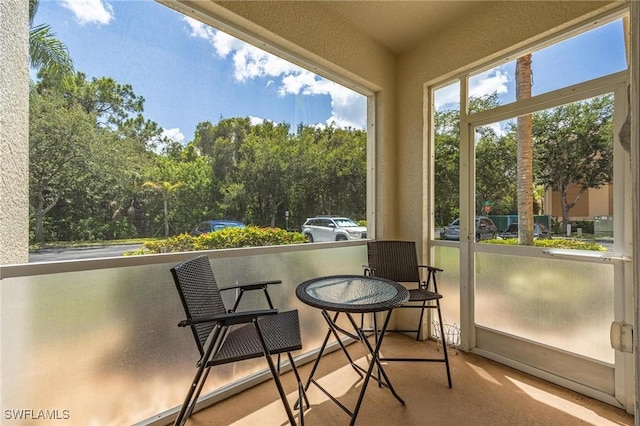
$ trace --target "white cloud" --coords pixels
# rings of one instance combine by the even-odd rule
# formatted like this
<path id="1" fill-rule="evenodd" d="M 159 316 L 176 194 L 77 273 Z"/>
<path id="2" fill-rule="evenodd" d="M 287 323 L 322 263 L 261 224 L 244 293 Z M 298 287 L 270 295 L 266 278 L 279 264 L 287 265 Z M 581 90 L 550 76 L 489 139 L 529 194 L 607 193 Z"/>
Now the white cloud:
<path id="1" fill-rule="evenodd" d="M 333 85 L 331 93 L 332 116 L 327 120 L 327 124 L 335 122 L 338 127 L 349 127 L 365 129 L 366 125 L 366 99 L 365 97 L 336 84 L 330 83 Z"/>
<path id="2" fill-rule="evenodd" d="M 112 19 L 114 19 L 113 7 L 108 3 L 101 0 L 61 0 L 60 4 L 72 12 L 80 25 L 91 24 L 104 25 L 109 24 Z"/>
<path id="3" fill-rule="evenodd" d="M 321 95 L 331 96 L 332 116 L 327 120 L 327 124 L 335 123 L 338 127 L 345 127 L 364 128 L 366 124 L 366 112 L 365 97 L 354 92 L 260 49 L 187 17 L 185 20 L 191 28 L 190 36 L 206 39 L 212 44 L 216 55 L 222 58 L 226 58 L 231 54 L 234 67 L 234 79 L 240 83 L 257 78 L 270 78 L 265 87 L 279 84 L 278 91 L 278 96 L 296 95 L 300 94 L 308 96 Z"/>
<path id="4" fill-rule="evenodd" d="M 508 92 L 508 84 L 510 80 L 509 73 L 505 70 L 498 67 L 476 75 L 469 79 L 469 95 L 477 98 L 497 92 L 499 96 Z M 434 102 L 436 109 L 441 109 L 443 106 L 455 108 L 459 108 L 460 100 L 460 88 L 459 83 L 455 83 L 436 90 L 436 93 Z"/>
<path id="5" fill-rule="evenodd" d="M 501 137 L 507 134 L 507 130 L 509 130 L 505 127 L 503 127 L 503 123 L 499 122 L 487 125 L 486 127 L 493 129 L 493 130 L 497 136 Z"/>
<path id="6" fill-rule="evenodd" d="M 184 17 L 183 19 L 189 26 L 191 30 L 190 36 L 201 38 L 205 38 L 205 39 L 213 37 L 213 29 L 190 17 Z"/>
<path id="7" fill-rule="evenodd" d="M 161 134 L 162 137 L 166 137 L 174 141 L 181 143 L 184 141 L 185 137 L 182 133 L 179 128 L 174 128 L 170 129 L 163 129 L 162 133 Z"/>
<path id="8" fill-rule="evenodd" d="M 459 108 L 460 100 L 460 87 L 459 83 L 455 83 L 436 90 L 435 93 L 435 97 L 434 101 L 435 107 L 438 110 L 446 105 L 453 105 L 457 108 Z"/>
<path id="9" fill-rule="evenodd" d="M 252 126 L 259 125 L 264 123 L 265 119 L 257 117 L 251 116 L 249 116 L 250 123 Z"/>
<path id="10" fill-rule="evenodd" d="M 497 92 L 500 95 L 508 92 L 507 84 L 509 81 L 509 76 L 507 72 L 500 69 L 496 68 L 477 75 L 470 79 L 470 89 L 469 87 L 470 96 L 479 97 Z"/>

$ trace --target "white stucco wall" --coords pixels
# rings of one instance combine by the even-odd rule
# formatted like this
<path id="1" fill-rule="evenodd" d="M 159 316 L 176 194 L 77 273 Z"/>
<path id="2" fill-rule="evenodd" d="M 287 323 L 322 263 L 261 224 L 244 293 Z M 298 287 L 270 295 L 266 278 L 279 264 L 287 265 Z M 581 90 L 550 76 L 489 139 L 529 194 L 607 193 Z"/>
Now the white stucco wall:
<path id="1" fill-rule="evenodd" d="M 28 99 L 29 82 L 28 65 L 28 2 L 24 0 L 1 0 L 0 5 L 0 170 L 0 264 L 23 263 L 28 261 L 28 112 L 29 108 Z"/>

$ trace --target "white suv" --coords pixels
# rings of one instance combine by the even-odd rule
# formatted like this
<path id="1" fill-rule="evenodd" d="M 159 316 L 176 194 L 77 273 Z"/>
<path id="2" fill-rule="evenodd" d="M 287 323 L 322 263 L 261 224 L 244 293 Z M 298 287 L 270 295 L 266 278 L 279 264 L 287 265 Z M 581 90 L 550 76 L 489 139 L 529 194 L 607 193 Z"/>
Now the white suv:
<path id="1" fill-rule="evenodd" d="M 306 237 L 309 242 L 338 241 L 354 240 L 367 238 L 367 228 L 361 226 L 355 221 L 349 218 L 332 216 L 316 216 L 318 217 L 308 218 L 302 226 L 301 231 Z"/>

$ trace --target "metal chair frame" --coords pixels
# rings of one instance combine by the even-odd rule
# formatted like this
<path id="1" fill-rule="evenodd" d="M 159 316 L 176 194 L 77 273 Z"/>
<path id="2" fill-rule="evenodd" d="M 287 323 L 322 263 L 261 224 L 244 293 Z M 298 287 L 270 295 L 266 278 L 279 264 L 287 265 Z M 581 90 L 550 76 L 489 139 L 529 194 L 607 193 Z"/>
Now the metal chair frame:
<path id="1" fill-rule="evenodd" d="M 418 264 L 415 242 L 409 241 L 379 240 L 367 242 L 369 264 L 365 266 L 364 274 L 382 277 L 401 283 L 417 283 L 417 288 L 409 289 L 410 300 L 399 308 L 406 308 L 421 309 L 418 329 L 396 329 L 395 332 L 417 332 L 416 340 L 420 339 L 425 309 L 436 309 L 438 317 L 443 354 L 443 358 L 380 358 L 384 361 L 441 362 L 445 363 L 449 389 L 452 387 L 452 382 L 446 341 L 440 305 L 442 295 L 438 293 L 436 275 L 438 271 L 442 273 L 443 269 L 432 266 Z M 377 340 L 378 333 L 377 320 L 374 314 L 374 333 Z M 421 270 L 427 270 L 427 279 L 422 279 Z M 433 283 L 433 291 L 428 290 Z"/>
<path id="2" fill-rule="evenodd" d="M 183 262 L 170 269 L 187 318 L 179 322 L 178 326 L 191 328 L 200 356 L 197 365 L 197 371 L 174 424 L 183 426 L 194 410 L 211 368 L 215 365 L 220 365 L 264 356 L 266 360 L 291 425 L 296 425 L 295 417 L 288 402 L 280 377 L 280 354 L 286 352 L 298 385 L 298 400 L 300 424 L 304 424 L 304 401 L 309 406 L 305 391 L 291 352 L 302 348 L 297 310 L 281 312 L 274 308 L 268 292 L 268 286 L 281 283 L 280 280 L 266 281 L 244 284 L 229 288 L 218 289 L 208 257 L 202 255 Z M 246 291 L 263 290 L 270 309 L 236 312 L 240 301 Z M 226 311 L 220 293 L 228 290 L 240 290 L 232 309 Z M 272 359 L 272 355 L 278 355 L 277 366 Z"/>

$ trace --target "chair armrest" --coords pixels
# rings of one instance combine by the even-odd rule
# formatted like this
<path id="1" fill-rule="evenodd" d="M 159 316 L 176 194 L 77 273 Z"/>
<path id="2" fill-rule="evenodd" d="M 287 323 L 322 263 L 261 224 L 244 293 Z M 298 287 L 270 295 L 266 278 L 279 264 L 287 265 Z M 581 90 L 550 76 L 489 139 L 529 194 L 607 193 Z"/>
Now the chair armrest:
<path id="1" fill-rule="evenodd" d="M 229 311 L 233 312 L 237 311 L 240 301 L 242 297 L 246 291 L 259 290 L 263 291 L 270 309 L 274 309 L 268 290 L 268 286 L 274 284 L 279 284 L 283 282 L 280 280 L 267 280 L 269 281 L 264 281 L 248 283 L 241 284 L 231 287 L 220 289 L 220 292 L 228 290 L 236 290 L 240 292 L 237 296 L 233 308 Z"/>
<path id="2" fill-rule="evenodd" d="M 226 326 L 236 324 L 247 323 L 262 316 L 270 315 L 274 315 L 278 313 L 278 309 L 266 309 L 264 310 L 259 310 L 240 312 L 236 312 L 221 314 L 206 316 L 194 319 L 186 319 L 181 321 L 178 325 L 180 327 L 191 326 L 193 325 L 211 322 L 220 322 Z"/>
<path id="3" fill-rule="evenodd" d="M 240 284 L 232 287 L 228 287 L 219 289 L 220 291 L 235 290 L 239 289 L 244 291 L 251 290 L 264 289 L 267 285 L 280 284 L 283 282 L 280 280 L 269 280 L 265 281 L 246 283 Z"/>
<path id="4" fill-rule="evenodd" d="M 426 265 L 419 265 L 419 268 L 425 268 L 429 270 L 434 271 L 442 272 L 444 270 L 442 269 L 437 267 Z"/>

